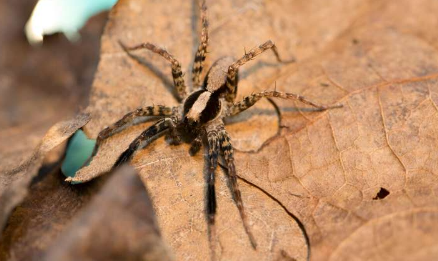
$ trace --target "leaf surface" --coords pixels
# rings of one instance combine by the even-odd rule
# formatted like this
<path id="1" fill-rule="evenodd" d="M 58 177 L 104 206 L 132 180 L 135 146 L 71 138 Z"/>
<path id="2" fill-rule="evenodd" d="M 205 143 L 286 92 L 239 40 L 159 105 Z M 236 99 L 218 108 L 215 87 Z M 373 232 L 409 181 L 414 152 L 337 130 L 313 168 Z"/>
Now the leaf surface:
<path id="1" fill-rule="evenodd" d="M 274 41 L 284 58 L 297 57 L 298 63 L 280 66 L 270 53 L 264 54 L 240 70 L 239 99 L 253 92 L 276 88 L 280 91 L 297 93 L 322 104 L 342 103 L 344 108 L 317 113 L 297 102 L 277 101 L 281 112 L 281 125 L 272 104 L 264 101 L 240 116 L 229 120 L 227 127 L 237 152 L 236 161 L 243 198 L 252 228 L 259 245 L 257 251 L 252 250 L 222 173 L 218 172 L 218 212 L 217 225 L 221 260 L 306 260 L 310 246 L 312 260 L 381 260 L 387 258 L 402 260 L 430 259 L 437 254 L 437 197 L 438 119 L 437 110 L 438 70 L 437 33 L 429 28 L 437 28 L 438 3 L 431 0 L 413 1 L 406 0 L 378 1 L 229 1 L 209 1 L 210 37 L 208 64 L 225 55 L 239 57 L 247 50 L 270 39 Z M 172 106 L 178 104 L 173 96 L 169 64 L 161 58 L 146 51 L 137 51 L 134 59 L 123 52 L 118 42 L 131 46 L 148 41 L 165 47 L 178 58 L 188 73 L 197 43 L 198 13 L 195 1 L 169 1 L 165 2 L 121 0 L 112 12 L 102 40 L 101 60 L 94 82 L 89 109 L 92 119 L 85 129 L 91 137 L 96 137 L 99 131 L 137 107 L 155 104 Z M 178 260 L 206 260 L 209 255 L 205 214 L 205 200 L 204 155 L 189 157 L 187 144 L 174 148 L 161 139 L 136 154 L 132 162 L 139 171 L 151 194 L 165 241 L 169 243 Z M 107 140 L 89 166 L 79 171 L 76 180 L 86 181 L 98 176 L 110 168 L 120 154 L 149 123 L 131 128 Z M 311 238 L 308 245 L 304 234 Z M 305 226 L 304 231 L 295 217 Z"/>
<path id="2" fill-rule="evenodd" d="M 75 118 L 78 107 L 84 105 L 98 60 L 99 38 L 105 16 L 95 17 L 82 31 L 82 43 L 74 45 L 60 35 L 51 36 L 46 38 L 43 46 L 35 47 L 30 46 L 24 36 L 23 28 L 36 2 L 20 0 L 11 2 L 2 1 L 0 4 L 0 80 L 0 228 L 3 228 L 12 209 L 24 199 L 28 192 L 28 188 L 31 181 L 37 174 L 42 164 L 49 165 L 57 161 L 62 153 L 61 149 L 47 158 L 48 152 L 64 141 L 78 128 L 87 122 L 85 113 Z"/>
<path id="3" fill-rule="evenodd" d="M 157 227 L 154 213 L 151 203 L 144 186 L 133 168 L 129 166 L 125 166 L 116 171 L 97 195 L 91 201 L 72 221 L 49 249 L 44 259 L 50 261 L 67 260 L 136 260 L 165 261 L 173 260 L 166 245 L 162 242 L 160 232 Z"/>

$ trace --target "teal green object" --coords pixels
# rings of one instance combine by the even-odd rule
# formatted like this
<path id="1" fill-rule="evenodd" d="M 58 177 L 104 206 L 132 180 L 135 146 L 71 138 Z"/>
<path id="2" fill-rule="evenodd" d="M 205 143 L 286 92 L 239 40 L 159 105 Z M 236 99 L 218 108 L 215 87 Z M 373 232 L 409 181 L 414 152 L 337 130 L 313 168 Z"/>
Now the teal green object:
<path id="1" fill-rule="evenodd" d="M 72 137 L 69 142 L 68 145 L 65 158 L 62 164 L 61 169 L 63 173 L 67 177 L 74 177 L 76 173 L 85 163 L 92 154 L 96 141 L 91 139 L 88 139 L 82 130 L 78 130 Z"/>
<path id="2" fill-rule="evenodd" d="M 43 35 L 54 34 L 52 33 L 61 32 L 65 34 L 67 38 L 74 41 L 80 39 L 79 31 L 85 24 L 89 18 L 98 13 L 112 8 L 116 4 L 117 0 L 39 0 L 28 22 L 25 27 L 25 32 L 28 39 L 32 44 L 40 43 L 43 39 Z"/>

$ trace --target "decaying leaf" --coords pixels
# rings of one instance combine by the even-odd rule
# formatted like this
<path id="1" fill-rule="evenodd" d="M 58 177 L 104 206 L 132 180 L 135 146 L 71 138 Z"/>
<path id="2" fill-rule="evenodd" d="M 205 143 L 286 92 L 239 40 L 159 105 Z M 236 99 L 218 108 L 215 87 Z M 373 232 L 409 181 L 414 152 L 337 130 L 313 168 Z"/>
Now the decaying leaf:
<path id="1" fill-rule="evenodd" d="M 9 218 L 6 226 L 2 233 L 2 237 L 0 241 L 0 260 L 24 260 L 37 261 L 41 260 L 49 247 L 58 241 L 57 237 L 63 234 L 65 229 L 76 215 L 90 200 L 98 191 L 106 177 L 94 180 L 85 184 L 77 185 L 73 186 L 64 181 L 65 176 L 61 173 L 59 163 L 52 167 L 44 167 L 38 171 L 38 176 L 34 179 L 27 195 L 19 205 L 14 209 Z"/>
<path id="2" fill-rule="evenodd" d="M 152 205 L 145 189 L 135 170 L 131 167 L 125 166 L 115 172 L 102 189 L 92 200 L 89 205 L 80 212 L 63 232 L 48 251 L 44 260 L 51 261 L 86 260 L 133 260 L 166 261 L 173 260 L 168 249 L 162 241 L 156 222 Z"/>
<path id="3" fill-rule="evenodd" d="M 106 15 L 101 15 L 93 19 L 82 31 L 82 39 L 81 44 L 73 44 L 59 35 L 48 37 L 44 45 L 37 48 L 31 47 L 24 36 L 23 28 L 29 16 L 36 1 L 19 0 L 0 2 L 0 130 L 0 228 L 3 228 L 7 217 L 12 209 L 25 197 L 30 181 L 36 176 L 46 154 L 64 140 L 79 127 L 87 122 L 86 116 L 82 115 L 71 121 L 64 120 L 74 118 L 79 106 L 84 105 L 97 63 L 100 35 Z M 51 126 L 62 120 L 65 121 L 54 127 L 47 133 Z M 56 162 L 62 151 L 55 154 Z"/>
<path id="4" fill-rule="evenodd" d="M 45 157 L 48 153 L 67 139 L 78 129 L 87 123 L 89 119 L 89 114 L 80 114 L 74 119 L 67 121 L 61 122 L 50 128 L 38 145 L 33 151 L 31 155 L 15 168 L 8 170 L 3 169 L 0 175 L 0 228 L 3 228 L 12 209 L 20 203 L 28 193 L 28 188 L 33 178 L 37 175 Z M 9 161 L 15 161 L 17 158 L 12 157 L 4 159 L 7 166 Z"/>
<path id="5" fill-rule="evenodd" d="M 208 64 L 225 55 L 240 57 L 248 49 L 270 39 L 276 43 L 283 57 L 297 57 L 298 63 L 282 66 L 276 64 L 273 57 L 266 54 L 242 68 L 238 99 L 253 92 L 273 88 L 275 82 L 278 90 L 299 93 L 322 104 L 342 103 L 345 108 L 321 112 L 311 112 L 298 103 L 277 101 L 281 109 L 281 134 L 277 135 L 278 123 L 274 108 L 267 102 L 261 103 L 227 126 L 237 150 L 236 161 L 239 175 L 248 182 L 240 182 L 243 198 L 258 245 L 257 251 L 252 250 L 222 174 L 218 174 L 218 212 L 217 225 L 220 248 L 219 260 L 305 260 L 310 247 L 312 260 L 381 260 L 389 258 L 396 260 L 431 260 L 437 253 L 438 195 L 438 144 L 437 83 L 438 71 L 437 32 L 430 29 L 437 27 L 438 3 L 432 0 L 411 1 L 407 0 L 374 1 L 370 0 L 332 1 L 222 1 L 207 1 L 211 28 Z M 154 104 L 176 105 L 171 89 L 169 65 L 161 58 L 146 51 L 136 53 L 140 61 L 133 60 L 123 51 L 118 42 L 133 45 L 147 41 L 164 46 L 181 61 L 187 72 L 197 43 L 196 1 L 169 1 L 165 2 L 121 0 L 112 12 L 102 40 L 101 59 L 94 83 L 88 111 L 93 117 L 85 129 L 92 138 L 103 128 L 137 107 Z M 177 260 L 207 260 L 209 253 L 205 215 L 203 156 L 189 157 L 187 145 L 173 147 L 160 140 L 136 154 L 133 160 L 152 197 L 164 239 L 172 248 Z M 131 128 L 107 140 L 89 166 L 78 172 L 77 180 L 86 181 L 105 173 L 128 145 L 148 124 Z M 306 245 L 305 234 L 290 212 L 303 223 L 310 242 Z"/>

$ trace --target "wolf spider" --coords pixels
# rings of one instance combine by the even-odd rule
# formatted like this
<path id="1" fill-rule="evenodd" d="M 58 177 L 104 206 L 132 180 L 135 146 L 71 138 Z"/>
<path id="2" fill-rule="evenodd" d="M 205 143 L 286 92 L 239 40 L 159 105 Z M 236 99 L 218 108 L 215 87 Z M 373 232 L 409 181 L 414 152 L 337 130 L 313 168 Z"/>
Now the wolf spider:
<path id="1" fill-rule="evenodd" d="M 275 44 L 270 40 L 244 54 L 241 58 L 236 61 L 229 57 L 225 57 L 218 60 L 211 66 L 202 83 L 200 77 L 207 52 L 208 36 L 208 29 L 207 8 L 204 0 L 201 5 L 201 19 L 202 27 L 200 44 L 197 50 L 192 70 L 192 79 L 193 87 L 197 90 L 187 94 L 186 88 L 180 63 L 176 58 L 165 50 L 150 43 L 144 43 L 131 47 L 122 46 L 128 54 L 132 51 L 140 49 L 147 49 L 161 56 L 169 62 L 171 66 L 173 81 L 178 95 L 182 103 L 174 108 L 161 105 L 147 106 L 128 113 L 123 118 L 101 131 L 98 135 L 93 155 L 94 156 L 102 142 L 109 137 L 136 123 L 140 117 L 151 116 L 162 117 L 158 121 L 139 135 L 119 157 L 114 166 L 115 167 L 130 161 L 135 151 L 143 148 L 151 142 L 158 136 L 166 132 L 176 144 L 183 142 L 191 143 L 190 154 L 194 155 L 199 151 L 205 141 L 208 151 L 207 202 L 207 209 L 210 242 L 213 237 L 216 208 L 215 183 L 215 173 L 220 153 L 228 170 L 228 176 L 234 200 L 239 211 L 244 228 L 254 249 L 256 248 L 256 241 L 249 228 L 238 184 L 232 146 L 229 135 L 224 126 L 224 118 L 236 115 L 252 106 L 263 97 L 271 97 L 297 100 L 321 110 L 340 107 L 340 105 L 330 106 L 323 106 L 312 102 L 297 94 L 274 91 L 264 91 L 247 96 L 238 102 L 234 101 L 236 96 L 238 81 L 238 68 L 267 50 L 272 50 L 278 62 L 285 63 L 280 57 Z"/>

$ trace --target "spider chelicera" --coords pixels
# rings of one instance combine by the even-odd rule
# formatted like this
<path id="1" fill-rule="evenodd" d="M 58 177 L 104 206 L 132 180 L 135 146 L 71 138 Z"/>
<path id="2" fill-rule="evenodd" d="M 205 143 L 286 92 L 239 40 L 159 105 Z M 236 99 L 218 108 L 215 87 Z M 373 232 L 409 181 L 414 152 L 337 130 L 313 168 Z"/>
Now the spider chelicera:
<path id="1" fill-rule="evenodd" d="M 232 146 L 229 135 L 224 126 L 224 118 L 236 115 L 252 106 L 263 97 L 272 97 L 286 99 L 295 99 L 321 110 L 340 107 L 342 105 L 328 106 L 323 106 L 312 102 L 297 94 L 274 91 L 265 91 L 246 96 L 243 100 L 235 102 L 238 83 L 238 68 L 267 50 L 272 50 L 277 60 L 281 63 L 285 63 L 280 57 L 277 49 L 273 42 L 269 40 L 246 53 L 238 61 L 228 57 L 220 58 L 211 66 L 202 83 L 200 77 L 207 51 L 208 37 L 208 29 L 207 8 L 204 0 L 201 5 L 201 19 L 202 27 L 200 44 L 196 53 L 192 71 L 192 82 L 194 91 L 188 94 L 179 61 L 165 50 L 150 43 L 144 43 L 131 47 L 121 46 L 128 52 L 140 49 L 147 49 L 161 56 L 170 62 L 172 71 L 173 80 L 178 96 L 182 102 L 179 106 L 171 107 L 160 105 L 143 107 L 128 113 L 121 119 L 99 133 L 93 155 L 94 156 L 102 142 L 109 137 L 121 131 L 135 123 L 137 119 L 147 116 L 158 116 L 159 120 L 140 134 L 119 157 L 114 166 L 115 167 L 130 161 L 135 151 L 143 148 L 155 139 L 157 135 L 167 133 L 174 143 L 186 142 L 191 144 L 190 152 L 193 156 L 198 152 L 204 143 L 208 148 L 207 205 L 208 224 L 211 232 L 209 237 L 213 237 L 216 209 L 215 182 L 215 173 L 218 163 L 218 157 L 222 156 L 226 166 L 233 196 L 241 217 L 244 228 L 254 249 L 256 248 L 256 241 L 248 225 L 240 191 L 238 186 Z"/>

